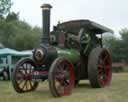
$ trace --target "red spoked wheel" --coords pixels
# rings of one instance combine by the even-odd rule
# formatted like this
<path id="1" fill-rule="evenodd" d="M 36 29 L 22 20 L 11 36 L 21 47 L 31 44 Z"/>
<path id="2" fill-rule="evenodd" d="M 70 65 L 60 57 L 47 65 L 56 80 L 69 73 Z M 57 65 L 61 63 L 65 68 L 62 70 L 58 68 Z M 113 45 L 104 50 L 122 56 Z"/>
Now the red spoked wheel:
<path id="1" fill-rule="evenodd" d="M 112 62 L 111 57 L 109 53 L 106 49 L 98 47 L 99 48 L 95 48 L 91 53 L 89 57 L 88 66 L 88 76 L 92 87 L 99 88 L 104 87 L 110 85 L 112 77 Z"/>
<path id="2" fill-rule="evenodd" d="M 24 58 L 26 59 L 21 59 L 16 65 L 13 71 L 12 76 L 12 80 L 11 78 L 13 86 L 16 91 L 16 92 L 21 93 L 28 92 L 32 91 L 36 89 L 38 85 L 38 82 L 32 80 L 32 77 L 33 71 L 36 66 L 32 60 L 28 58 Z"/>
<path id="3" fill-rule="evenodd" d="M 49 87 L 51 92 L 53 96 L 57 97 L 66 96 L 70 95 L 73 87 L 74 87 L 74 74 L 73 65 L 67 60 L 63 58 L 57 58 L 52 64 L 50 68 L 49 75 L 48 74 Z"/>

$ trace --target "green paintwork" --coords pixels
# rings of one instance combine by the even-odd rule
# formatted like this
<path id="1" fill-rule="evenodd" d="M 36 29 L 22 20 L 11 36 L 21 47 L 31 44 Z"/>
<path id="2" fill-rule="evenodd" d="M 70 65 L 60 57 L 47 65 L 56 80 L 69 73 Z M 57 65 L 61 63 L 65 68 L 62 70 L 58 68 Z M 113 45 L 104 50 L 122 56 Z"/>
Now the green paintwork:
<path id="1" fill-rule="evenodd" d="M 67 59 L 74 64 L 79 62 L 80 58 L 80 54 L 79 51 L 78 51 L 74 49 L 60 48 L 56 48 L 57 50 L 58 57 L 63 57 Z"/>

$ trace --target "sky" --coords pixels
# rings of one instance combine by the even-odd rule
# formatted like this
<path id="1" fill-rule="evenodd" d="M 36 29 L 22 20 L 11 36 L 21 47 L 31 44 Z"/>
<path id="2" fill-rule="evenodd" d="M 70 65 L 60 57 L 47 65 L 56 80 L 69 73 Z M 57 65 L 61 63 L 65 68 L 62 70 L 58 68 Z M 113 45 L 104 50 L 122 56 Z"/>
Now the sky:
<path id="1" fill-rule="evenodd" d="M 58 21 L 62 22 L 71 20 L 80 19 L 87 19 L 91 20 L 108 27 L 114 30 L 116 36 L 119 36 L 118 32 L 123 28 L 128 28 L 128 0 L 12 0 L 13 4 L 11 11 L 18 12 L 20 13 L 20 19 L 24 20 L 33 26 L 42 26 L 42 19 L 41 10 L 40 6 L 44 3 L 50 3 L 53 7 L 51 13 L 51 28 L 54 24 L 55 26 L 58 22 Z"/>

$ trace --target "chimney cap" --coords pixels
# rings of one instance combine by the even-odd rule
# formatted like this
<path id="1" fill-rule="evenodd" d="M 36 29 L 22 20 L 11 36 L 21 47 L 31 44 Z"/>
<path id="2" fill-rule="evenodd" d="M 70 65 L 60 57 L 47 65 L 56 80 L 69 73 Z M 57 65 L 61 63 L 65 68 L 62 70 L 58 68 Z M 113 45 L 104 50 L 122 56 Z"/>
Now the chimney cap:
<path id="1" fill-rule="evenodd" d="M 43 9 L 51 9 L 53 7 L 49 4 L 44 4 L 40 7 Z"/>

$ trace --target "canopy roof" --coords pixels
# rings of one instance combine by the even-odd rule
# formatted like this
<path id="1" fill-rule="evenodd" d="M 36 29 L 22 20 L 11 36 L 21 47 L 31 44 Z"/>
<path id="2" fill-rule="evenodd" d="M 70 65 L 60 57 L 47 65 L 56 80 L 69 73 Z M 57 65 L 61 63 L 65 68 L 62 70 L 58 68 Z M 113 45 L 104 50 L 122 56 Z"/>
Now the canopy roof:
<path id="1" fill-rule="evenodd" d="M 32 51 L 17 51 L 13 49 L 5 48 L 1 48 L 0 51 L 0 56 L 10 55 L 15 56 L 28 56 L 32 55 Z"/>
<path id="2" fill-rule="evenodd" d="M 57 25 L 57 29 L 59 29 L 69 32 L 78 33 L 80 29 L 80 28 L 84 28 L 86 30 L 90 32 L 93 32 L 95 34 L 101 34 L 107 32 L 113 33 L 114 32 L 110 29 L 104 26 L 89 20 L 72 20 L 74 21 L 69 21 L 62 23 L 61 23 Z"/>

